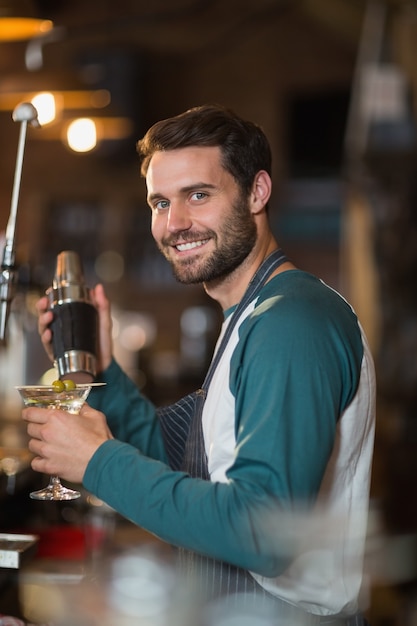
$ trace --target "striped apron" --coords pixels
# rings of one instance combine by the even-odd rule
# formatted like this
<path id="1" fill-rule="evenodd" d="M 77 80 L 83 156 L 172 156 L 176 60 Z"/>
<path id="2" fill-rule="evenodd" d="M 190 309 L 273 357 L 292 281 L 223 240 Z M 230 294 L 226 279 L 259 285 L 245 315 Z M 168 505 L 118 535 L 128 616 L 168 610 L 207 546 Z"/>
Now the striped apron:
<path id="1" fill-rule="evenodd" d="M 267 612 L 271 619 L 269 623 L 278 626 L 366 626 L 368 622 L 360 615 L 348 617 L 322 616 L 310 614 L 270 594 L 257 583 L 247 570 L 183 549 L 179 549 L 179 565 L 181 573 L 193 586 L 208 601 L 219 598 L 227 603 L 227 610 L 242 610 L 242 604 L 247 603 L 246 611 L 253 607 L 258 611 Z M 202 411 L 212 377 L 232 332 L 242 313 L 250 302 L 255 298 L 273 271 L 288 260 L 281 250 L 275 250 L 266 259 L 255 274 L 235 311 L 212 361 L 204 381 L 200 389 L 186 396 L 173 405 L 159 409 L 158 414 L 170 465 L 173 469 L 187 472 L 190 476 L 210 481 L 202 428 Z"/>

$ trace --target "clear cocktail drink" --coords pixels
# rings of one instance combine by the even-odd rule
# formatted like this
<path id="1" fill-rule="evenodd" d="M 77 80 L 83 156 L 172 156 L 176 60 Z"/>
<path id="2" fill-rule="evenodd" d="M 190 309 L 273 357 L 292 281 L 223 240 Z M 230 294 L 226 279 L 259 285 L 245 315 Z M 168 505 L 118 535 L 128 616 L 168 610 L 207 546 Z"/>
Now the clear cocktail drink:
<path id="1" fill-rule="evenodd" d="M 58 391 L 52 386 L 33 385 L 21 386 L 16 387 L 20 394 L 26 407 L 33 407 L 53 409 L 60 409 L 71 414 L 78 414 L 87 398 L 92 387 L 96 385 L 94 382 L 90 384 L 79 384 L 73 389 L 67 389 L 62 391 Z M 80 492 L 66 487 L 61 483 L 60 478 L 56 476 L 52 476 L 48 486 L 40 490 L 30 493 L 31 499 L 44 500 L 72 500 L 81 496 Z"/>

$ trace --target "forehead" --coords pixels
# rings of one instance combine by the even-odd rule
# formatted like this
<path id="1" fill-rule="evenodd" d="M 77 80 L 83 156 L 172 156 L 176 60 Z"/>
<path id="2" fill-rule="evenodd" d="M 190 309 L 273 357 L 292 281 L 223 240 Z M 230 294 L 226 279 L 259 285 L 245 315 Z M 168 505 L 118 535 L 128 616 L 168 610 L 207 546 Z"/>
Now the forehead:
<path id="1" fill-rule="evenodd" d="M 221 151 L 219 147 L 197 147 L 192 146 L 173 150 L 155 152 L 150 161 L 146 177 L 146 181 L 149 192 L 159 191 L 168 186 L 182 187 L 197 182 L 213 183 L 231 175 L 225 170 L 221 163 Z"/>

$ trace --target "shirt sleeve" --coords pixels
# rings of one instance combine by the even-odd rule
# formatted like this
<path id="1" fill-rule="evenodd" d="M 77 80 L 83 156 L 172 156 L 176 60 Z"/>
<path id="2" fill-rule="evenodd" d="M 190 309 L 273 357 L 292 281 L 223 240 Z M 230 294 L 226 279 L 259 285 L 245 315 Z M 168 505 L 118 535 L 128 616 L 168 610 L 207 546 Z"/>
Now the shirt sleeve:
<path id="1" fill-rule="evenodd" d="M 166 461 L 165 447 L 157 416 L 156 408 L 139 390 L 135 384 L 126 374 L 114 359 L 109 367 L 99 377 L 98 382 L 104 382 L 106 386 L 93 388 L 87 402 L 94 408 L 103 412 L 106 416 L 108 425 L 114 437 L 140 449 L 144 454 L 159 460 Z"/>
<path id="2" fill-rule="evenodd" d="M 236 461 L 227 474 L 230 479 L 234 478 L 240 467 L 251 467 L 253 487 L 268 480 L 268 488 L 284 507 L 297 505 L 304 506 L 314 503 L 328 461 L 333 448 L 338 418 L 354 396 L 358 383 L 363 350 L 360 332 L 355 315 L 341 299 L 328 301 L 329 310 L 324 315 L 323 307 L 305 306 L 288 298 L 281 301 L 270 298 L 258 306 L 248 321 L 242 325 L 238 344 L 232 357 L 230 387 L 236 403 L 236 447 L 239 452 Z M 337 311 L 331 308 L 336 303 Z"/>

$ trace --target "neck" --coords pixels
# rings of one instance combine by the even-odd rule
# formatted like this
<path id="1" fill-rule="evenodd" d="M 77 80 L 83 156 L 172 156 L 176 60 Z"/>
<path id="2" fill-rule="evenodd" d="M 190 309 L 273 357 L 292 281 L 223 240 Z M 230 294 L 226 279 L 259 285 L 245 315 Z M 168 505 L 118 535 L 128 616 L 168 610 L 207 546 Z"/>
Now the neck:
<path id="1" fill-rule="evenodd" d="M 208 295 L 219 303 L 223 310 L 225 310 L 237 304 L 243 296 L 253 276 L 262 263 L 272 251 L 278 248 L 278 243 L 271 234 L 267 240 L 261 244 L 256 245 L 250 254 L 240 266 L 224 278 L 204 284 L 205 291 Z M 286 263 L 274 272 L 273 275 L 279 273 L 289 263 Z"/>

